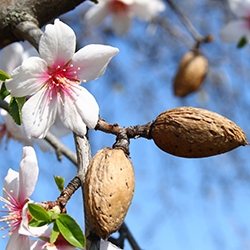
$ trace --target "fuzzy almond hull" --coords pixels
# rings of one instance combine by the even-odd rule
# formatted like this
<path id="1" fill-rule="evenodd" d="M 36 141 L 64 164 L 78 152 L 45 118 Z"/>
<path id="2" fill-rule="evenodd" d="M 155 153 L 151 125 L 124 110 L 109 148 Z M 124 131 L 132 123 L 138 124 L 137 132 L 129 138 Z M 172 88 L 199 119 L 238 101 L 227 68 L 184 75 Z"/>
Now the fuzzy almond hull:
<path id="1" fill-rule="evenodd" d="M 239 146 L 243 146 L 247 144 L 246 136 L 242 130 L 235 123 L 224 117 L 216 113 L 202 109 L 190 107 L 182 107 L 174 109 L 162 113 L 158 116 L 152 125 L 151 130 L 151 135 L 156 145 L 164 151 L 176 156 L 192 158 L 205 157 L 211 156 L 227 152 Z"/>
<path id="2" fill-rule="evenodd" d="M 134 191 L 134 173 L 132 163 L 121 149 L 116 149 L 104 148 L 97 153 L 92 160 L 88 169 L 84 185 L 85 203 L 85 210 L 87 217 L 87 222 L 89 229 L 101 238 L 105 239 L 112 233 L 119 229 L 126 215 L 132 199 Z"/>
<path id="3" fill-rule="evenodd" d="M 208 71 L 208 61 L 200 52 L 194 51 L 189 51 L 189 52 L 185 54 L 181 60 L 177 73 L 174 80 L 174 84 L 173 86 L 175 95 L 180 97 L 184 97 L 193 92 L 197 91 L 200 87 L 204 80 Z"/>

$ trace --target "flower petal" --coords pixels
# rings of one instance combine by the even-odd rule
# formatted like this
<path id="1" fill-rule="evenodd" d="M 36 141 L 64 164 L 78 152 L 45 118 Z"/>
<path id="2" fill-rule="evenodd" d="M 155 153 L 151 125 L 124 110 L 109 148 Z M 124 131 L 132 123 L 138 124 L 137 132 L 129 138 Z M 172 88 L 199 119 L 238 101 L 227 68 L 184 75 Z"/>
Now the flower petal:
<path id="1" fill-rule="evenodd" d="M 10 237 L 7 245 L 6 250 L 12 250 L 16 249 L 21 250 L 26 250 L 30 249 L 30 242 L 29 237 L 22 235 L 18 234 L 18 232 L 14 232 Z"/>
<path id="2" fill-rule="evenodd" d="M 45 137 L 49 129 L 54 122 L 56 117 L 57 109 L 57 102 L 56 98 L 50 99 L 47 92 L 47 89 L 44 87 L 26 101 L 22 109 L 22 117 L 24 129 L 28 137 L 43 138 Z"/>
<path id="3" fill-rule="evenodd" d="M 35 188 L 38 176 L 38 172 L 39 172 L 37 160 L 36 155 L 34 149 L 30 146 L 25 146 L 27 147 L 23 147 L 23 154 L 22 159 L 20 164 L 19 177 L 19 200 L 22 205 L 31 195 L 33 192 Z"/>
<path id="4" fill-rule="evenodd" d="M 250 12 L 250 0 L 229 0 L 229 4 L 230 8 L 234 14 L 238 17 L 245 17 L 249 16 Z"/>
<path id="5" fill-rule="evenodd" d="M 99 25 L 105 18 L 109 13 L 106 2 L 101 2 L 96 5 L 91 7 L 87 12 L 84 17 L 88 24 L 93 25 Z"/>
<path id="6" fill-rule="evenodd" d="M 94 129 L 97 123 L 99 116 L 99 107 L 93 95 L 86 89 L 80 86 L 77 93 L 78 97 L 75 103 L 76 108 L 82 119 L 87 126 L 89 128 Z"/>
<path id="7" fill-rule="evenodd" d="M 160 12 L 164 11 L 165 7 L 164 3 L 162 1 L 158 0 L 151 1 L 145 0 L 137 0 L 133 6 L 132 4 L 132 11 L 135 13 L 133 14 L 143 20 L 148 21 L 159 14 L 159 12 Z"/>
<path id="8" fill-rule="evenodd" d="M 12 96 L 19 97 L 21 97 L 34 94 L 36 92 L 43 86 L 43 84 L 48 78 L 46 71 L 47 66 L 45 61 L 38 57 L 31 57 L 29 58 L 23 62 L 24 63 L 13 72 L 12 79 L 6 81 L 6 88 L 11 92 Z"/>
<path id="9" fill-rule="evenodd" d="M 47 62 L 49 66 L 58 65 L 62 66 L 66 64 L 72 57 L 75 51 L 76 45 L 76 39 L 74 31 L 67 25 L 62 22 L 58 19 L 56 19 L 53 26 L 51 23 L 46 26 L 45 31 L 40 40 L 39 47 L 39 52 L 42 58 Z"/>
<path id="10" fill-rule="evenodd" d="M 104 73 L 105 70 L 109 62 L 112 58 L 114 56 L 119 52 L 119 49 L 110 46 L 104 45 L 92 44 L 84 47 L 75 53 L 72 59 L 72 64 L 76 67 L 80 67 L 80 70 L 78 72 L 78 76 L 80 80 L 84 80 L 87 81 L 92 80 L 97 78 Z"/>
<path id="11" fill-rule="evenodd" d="M 4 192 L 4 196 L 5 198 L 8 197 L 8 193 L 9 194 L 16 199 L 18 198 L 19 190 L 19 173 L 10 168 L 8 171 L 7 176 L 5 178 L 4 185 L 4 189 L 5 189 L 7 193 Z"/>
<path id="12" fill-rule="evenodd" d="M 114 31 L 117 35 L 121 35 L 127 33 L 130 27 L 131 21 L 131 16 L 126 13 L 120 13 L 122 14 L 117 14 L 112 16 L 113 20 L 112 19 L 112 24 Z"/>
<path id="13" fill-rule="evenodd" d="M 0 68 L 10 74 L 15 68 L 21 65 L 23 58 L 23 51 L 24 51 L 23 47 L 20 43 L 16 42 L 15 42 L 3 48 L 0 52 Z"/>
<path id="14" fill-rule="evenodd" d="M 50 132 L 54 135 L 58 137 L 61 137 L 66 135 L 70 133 L 71 132 L 68 128 L 67 129 L 64 125 L 61 120 L 59 116 L 57 114 L 55 121 L 50 130 Z"/>
<path id="15" fill-rule="evenodd" d="M 221 39 L 227 42 L 236 42 L 236 43 L 244 36 L 249 36 L 250 32 L 247 28 L 246 25 L 246 23 L 242 20 L 238 20 L 236 21 L 232 21 L 225 26 L 224 27 L 221 31 Z"/>
<path id="16" fill-rule="evenodd" d="M 58 113 L 63 124 L 72 131 L 81 136 L 84 136 L 86 133 L 86 125 L 82 119 L 82 118 L 79 113 L 75 104 L 75 102 L 72 98 L 72 97 L 65 95 L 63 95 L 62 98 L 62 102 L 58 107 Z"/>

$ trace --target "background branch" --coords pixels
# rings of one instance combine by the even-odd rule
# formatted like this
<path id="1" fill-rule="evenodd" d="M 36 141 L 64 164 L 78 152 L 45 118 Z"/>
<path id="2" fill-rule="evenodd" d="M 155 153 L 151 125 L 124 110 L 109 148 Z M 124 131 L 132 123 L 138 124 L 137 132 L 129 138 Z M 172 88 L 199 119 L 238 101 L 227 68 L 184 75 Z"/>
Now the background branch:
<path id="1" fill-rule="evenodd" d="M 192 23 L 191 21 L 177 5 L 174 1 L 170 0 L 165 0 L 167 3 L 172 9 L 176 14 L 186 29 L 188 31 L 195 41 L 196 42 L 195 47 L 197 48 L 199 47 L 201 43 L 208 43 L 212 41 L 213 39 L 211 35 L 202 36 Z"/>

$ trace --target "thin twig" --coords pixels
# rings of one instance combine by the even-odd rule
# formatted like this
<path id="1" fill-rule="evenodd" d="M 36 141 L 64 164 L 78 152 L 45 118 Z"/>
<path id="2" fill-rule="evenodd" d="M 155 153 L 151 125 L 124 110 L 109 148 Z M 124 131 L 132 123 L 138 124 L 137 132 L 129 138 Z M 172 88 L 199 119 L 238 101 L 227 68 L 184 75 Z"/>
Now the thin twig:
<path id="1" fill-rule="evenodd" d="M 195 40 L 197 40 L 201 38 L 202 36 L 196 29 L 193 25 L 189 18 L 182 12 L 172 0 L 166 0 L 166 1 L 168 4 L 173 10 L 176 13 L 180 20 L 194 39 Z"/>
<path id="2" fill-rule="evenodd" d="M 59 161 L 61 160 L 61 155 L 63 155 L 67 158 L 77 167 L 77 158 L 75 153 L 74 153 L 62 143 L 61 142 L 58 138 L 51 133 L 49 132 L 44 139 L 45 140 L 55 149 L 56 154 Z"/>
<path id="3" fill-rule="evenodd" d="M 118 135 L 125 132 L 127 134 L 128 138 L 133 138 L 135 139 L 141 137 L 148 139 L 151 139 L 150 132 L 152 122 L 150 122 L 144 125 L 140 125 L 125 127 L 121 127 L 117 124 L 110 124 L 104 120 L 105 119 L 100 118 L 95 128 L 95 130 L 99 130 L 106 133 L 115 134 L 113 135 Z"/>
<path id="4" fill-rule="evenodd" d="M 184 26 L 193 38 L 195 40 L 196 44 L 194 47 L 198 48 L 199 47 L 201 43 L 208 43 L 212 41 L 213 39 L 211 35 L 203 36 L 202 36 L 194 26 L 191 21 L 182 11 L 172 0 L 166 0 L 166 1 L 168 4 L 176 14 L 177 15 Z"/>

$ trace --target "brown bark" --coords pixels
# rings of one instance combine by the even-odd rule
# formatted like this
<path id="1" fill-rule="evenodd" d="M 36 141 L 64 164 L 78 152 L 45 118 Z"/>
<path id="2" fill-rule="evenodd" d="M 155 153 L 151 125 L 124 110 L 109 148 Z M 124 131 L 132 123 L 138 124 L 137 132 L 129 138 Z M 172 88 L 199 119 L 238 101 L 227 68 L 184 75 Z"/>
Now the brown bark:
<path id="1" fill-rule="evenodd" d="M 17 25 L 20 31 L 20 25 L 30 25 L 29 27 L 30 31 L 35 30 L 36 26 L 41 27 L 50 21 L 59 16 L 73 9 L 80 4 L 86 0 L 29 0 L 0 0 L 1 7 L 0 10 L 0 48 L 1 48 L 13 42 L 23 40 L 23 37 L 17 31 Z M 25 29 L 27 30 L 27 26 Z M 40 37 L 39 36 L 34 37 Z"/>

